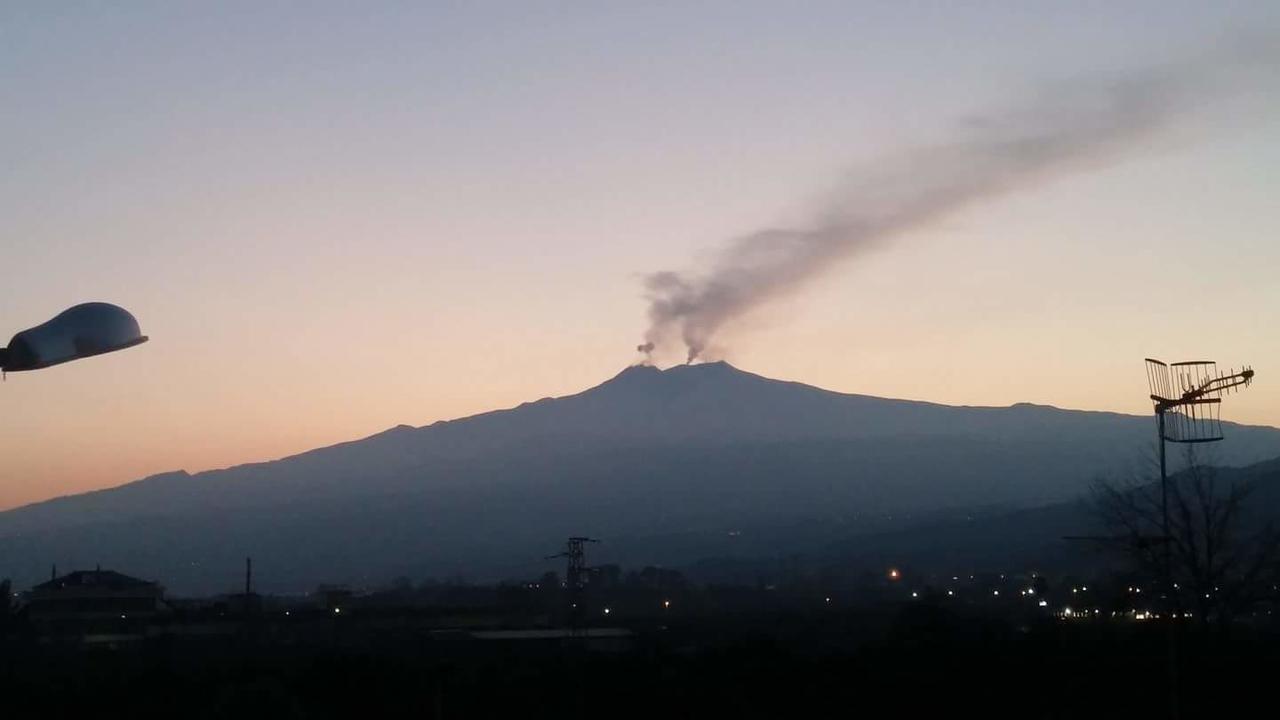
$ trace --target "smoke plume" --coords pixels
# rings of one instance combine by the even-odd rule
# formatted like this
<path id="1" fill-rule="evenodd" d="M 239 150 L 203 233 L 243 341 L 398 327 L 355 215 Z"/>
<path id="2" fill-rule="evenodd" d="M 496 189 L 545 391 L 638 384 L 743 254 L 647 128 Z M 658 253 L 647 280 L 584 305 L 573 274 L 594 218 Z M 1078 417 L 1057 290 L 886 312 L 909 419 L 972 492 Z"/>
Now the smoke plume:
<path id="1" fill-rule="evenodd" d="M 851 172 L 803 227 L 761 229 L 732 240 L 716 252 L 703 270 L 692 272 L 659 271 L 644 277 L 650 326 L 638 351 L 648 355 L 679 341 L 687 350 L 687 361 L 695 361 L 725 324 L 770 300 L 795 291 L 837 263 L 877 247 L 902 234 L 925 230 L 967 206 L 1031 187 L 1061 175 L 1140 150 L 1147 137 L 1194 107 L 1211 104 L 1230 80 L 1228 71 L 1249 63 L 1238 57 L 1158 68 L 1126 76 L 1043 89 L 1018 106 L 970 120 L 950 132 L 944 142 L 898 152 L 875 167 Z"/>

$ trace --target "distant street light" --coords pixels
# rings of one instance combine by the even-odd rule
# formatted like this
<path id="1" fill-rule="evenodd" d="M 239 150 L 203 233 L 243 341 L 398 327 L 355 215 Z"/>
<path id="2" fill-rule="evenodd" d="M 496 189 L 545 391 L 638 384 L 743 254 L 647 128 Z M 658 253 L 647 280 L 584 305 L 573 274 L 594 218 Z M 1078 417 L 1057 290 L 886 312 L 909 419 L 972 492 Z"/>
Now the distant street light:
<path id="1" fill-rule="evenodd" d="M 120 350 L 146 342 L 149 338 L 141 334 L 139 324 L 132 314 L 120 307 L 103 302 L 90 302 L 69 308 L 43 324 L 16 333 L 5 348 L 0 348 L 0 370 L 6 373 L 41 369 L 78 359 Z"/>

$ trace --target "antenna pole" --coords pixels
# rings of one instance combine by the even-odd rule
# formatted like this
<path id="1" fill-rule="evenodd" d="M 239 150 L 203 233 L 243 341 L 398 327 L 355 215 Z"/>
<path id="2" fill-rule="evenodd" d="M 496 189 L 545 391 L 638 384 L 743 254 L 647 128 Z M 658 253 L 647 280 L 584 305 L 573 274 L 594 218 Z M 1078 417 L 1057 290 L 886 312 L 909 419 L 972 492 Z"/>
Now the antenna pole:
<path id="1" fill-rule="evenodd" d="M 1168 508 L 1168 485 L 1166 456 L 1165 409 L 1157 406 L 1159 457 L 1161 490 L 1163 571 L 1165 589 L 1177 610 L 1177 615 L 1181 615 L 1181 606 L 1173 580 L 1172 563 L 1172 539 Z M 1167 660 L 1169 716 L 1171 720 L 1178 720 L 1180 713 L 1178 694 L 1178 672 L 1177 629 L 1173 617 L 1168 617 L 1167 622 Z M 1171 609 L 1167 605 L 1165 612 L 1172 615 Z"/>
<path id="2" fill-rule="evenodd" d="M 1157 409 L 1159 440 L 1159 457 L 1161 488 L 1162 531 L 1163 539 L 1163 563 L 1165 577 L 1170 591 L 1172 591 L 1172 573 L 1170 524 L 1168 508 L 1168 487 L 1165 430 L 1165 410 Z"/>

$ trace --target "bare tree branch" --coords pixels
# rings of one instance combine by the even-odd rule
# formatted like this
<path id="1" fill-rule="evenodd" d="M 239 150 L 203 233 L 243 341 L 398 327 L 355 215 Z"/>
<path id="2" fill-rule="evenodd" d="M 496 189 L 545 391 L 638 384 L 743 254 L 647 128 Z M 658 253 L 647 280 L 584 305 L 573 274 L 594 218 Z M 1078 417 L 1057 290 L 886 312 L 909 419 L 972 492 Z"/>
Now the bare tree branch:
<path id="1" fill-rule="evenodd" d="M 1225 623 L 1251 610 L 1260 602 L 1275 596 L 1273 588 L 1280 577 L 1280 530 L 1271 522 L 1259 525 L 1250 514 L 1250 501 L 1257 487 L 1256 480 L 1237 473 L 1227 478 L 1189 447 L 1185 455 L 1185 468 L 1170 478 L 1167 487 L 1169 511 L 1168 537 L 1164 537 L 1160 483 L 1150 475 L 1132 476 L 1126 481 L 1097 479 L 1090 490 L 1095 517 L 1110 533 L 1106 546 L 1130 558 L 1136 570 L 1155 581 L 1164 577 L 1162 542 L 1169 542 L 1173 595 L 1170 599 L 1177 606 L 1197 608 L 1200 621 Z"/>

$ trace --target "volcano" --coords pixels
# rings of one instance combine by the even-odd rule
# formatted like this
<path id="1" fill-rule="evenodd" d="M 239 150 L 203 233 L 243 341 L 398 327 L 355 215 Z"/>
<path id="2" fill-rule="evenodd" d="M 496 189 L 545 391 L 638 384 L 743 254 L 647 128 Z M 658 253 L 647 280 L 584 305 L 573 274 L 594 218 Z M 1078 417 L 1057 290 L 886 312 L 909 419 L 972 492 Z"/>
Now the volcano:
<path id="1" fill-rule="evenodd" d="M 709 555 L 777 553 L 779 537 L 800 546 L 888 530 L 975 508 L 1029 508 L 1078 498 L 1096 476 L 1132 474 L 1154 442 L 1152 418 L 1023 404 L 1006 407 L 961 407 L 832 392 L 803 384 L 769 379 L 717 362 L 661 369 L 637 365 L 582 393 L 420 427 L 399 426 L 373 436 L 272 461 L 194 474 L 171 472 L 106 490 L 51 500 L 0 513 L 0 564 L 20 586 L 46 577 L 50 563 L 65 567 L 109 566 L 158 581 L 179 592 L 214 592 L 234 588 L 244 556 L 252 556 L 259 584 L 265 591 L 301 591 L 327 581 L 371 586 L 397 577 L 459 576 L 475 581 L 534 576 L 553 567 L 541 559 L 573 534 L 604 538 L 594 552 L 601 561 L 682 565 Z M 1235 467 L 1280 456 L 1280 430 L 1229 425 L 1214 462 Z"/>

